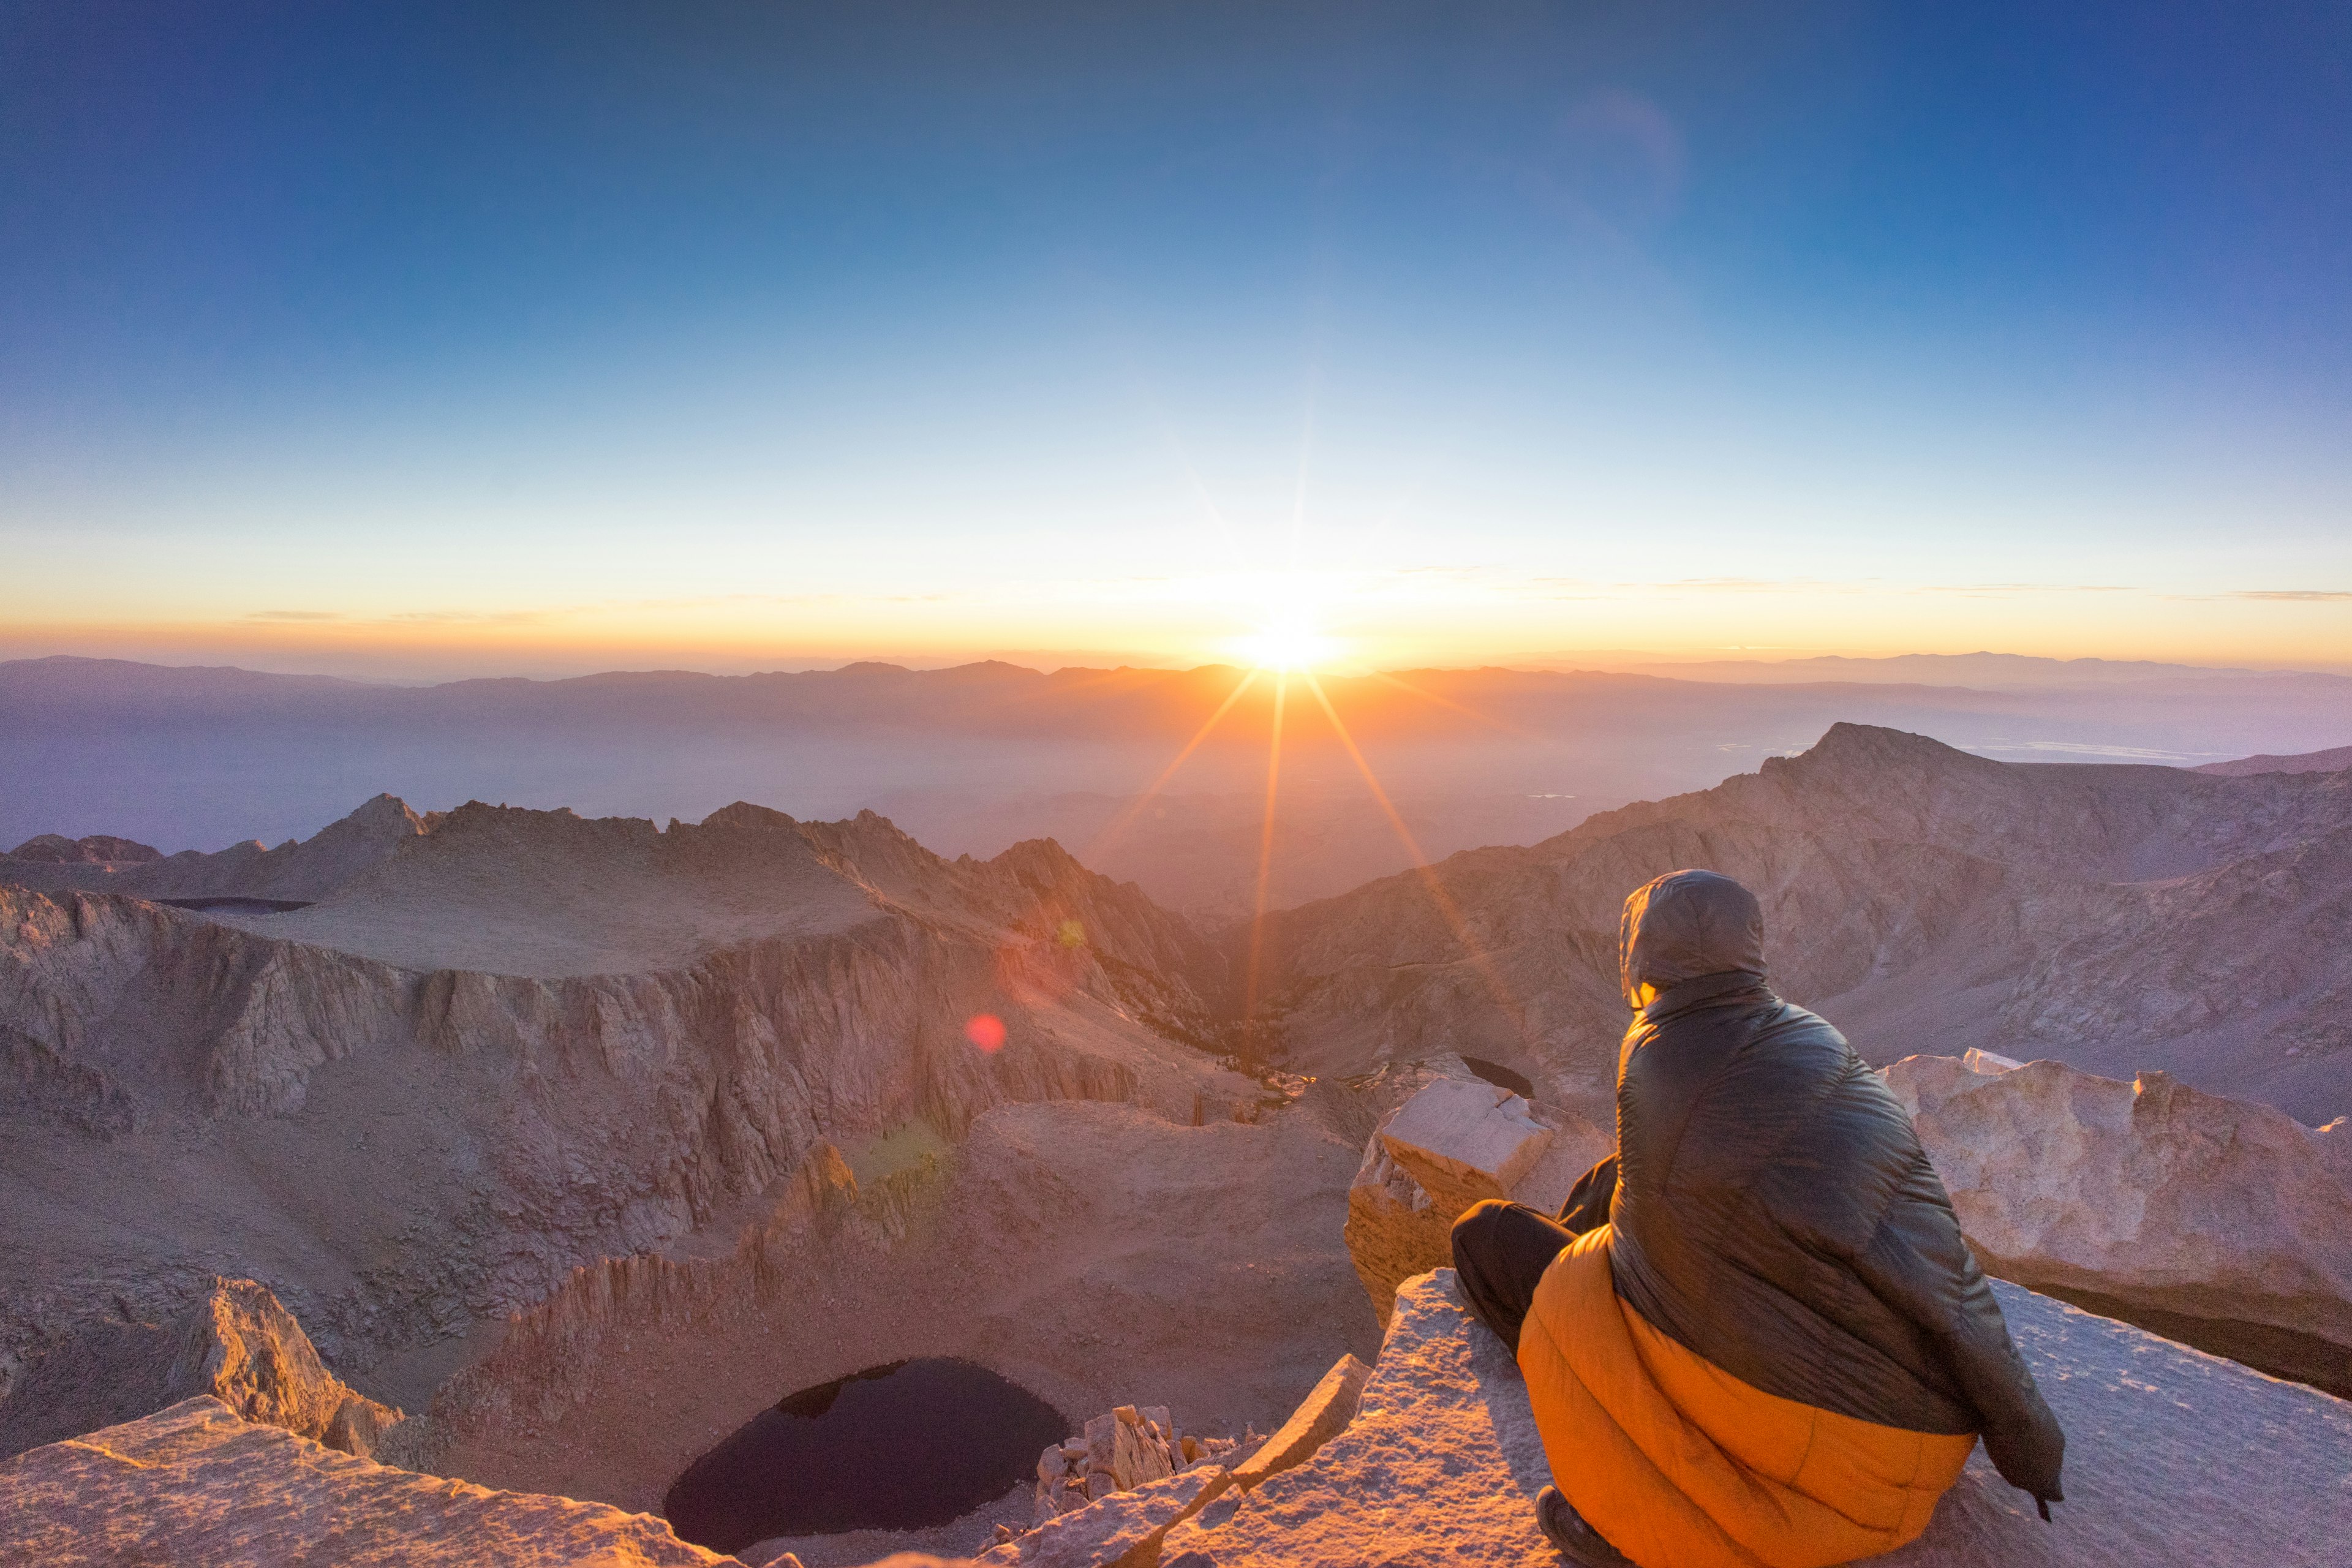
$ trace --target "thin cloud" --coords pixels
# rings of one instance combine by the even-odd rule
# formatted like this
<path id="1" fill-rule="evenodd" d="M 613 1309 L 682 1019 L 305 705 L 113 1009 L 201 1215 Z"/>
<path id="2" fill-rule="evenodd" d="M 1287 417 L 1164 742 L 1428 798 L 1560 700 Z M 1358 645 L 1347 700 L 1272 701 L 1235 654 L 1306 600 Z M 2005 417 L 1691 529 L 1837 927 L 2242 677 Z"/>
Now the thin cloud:
<path id="1" fill-rule="evenodd" d="M 1883 578 L 1833 580 L 1812 578 L 1769 579 L 1727 576 L 1665 581 L 1622 582 L 1612 585 L 1620 590 L 1659 592 L 1759 593 L 1791 592 L 1933 594 L 1969 596 L 2001 596 L 2041 594 L 2129 594 L 2146 591 L 2135 585 L 2010 582 L 1943 584 L 1894 583 Z"/>
<path id="2" fill-rule="evenodd" d="M 2067 584 L 2017 583 L 1970 584 L 1926 584 L 1918 591 L 1963 596 L 2001 597 L 2031 594 L 2112 594 L 2142 592 L 2137 586 L 2116 584 Z"/>
<path id="3" fill-rule="evenodd" d="M 456 625 L 484 624 L 507 625 L 532 624 L 549 618 L 549 611 L 483 611 L 441 610 L 400 612 L 383 617 L 388 621 L 402 624 Z"/>
<path id="4" fill-rule="evenodd" d="M 2058 740 L 2003 741 L 1998 739 L 1964 749 L 1986 752 L 2042 752 L 2095 756 L 2138 762 L 2183 763 L 2196 759 L 2227 756 L 2229 752 L 2162 750 L 2099 742 Z"/>
<path id="5" fill-rule="evenodd" d="M 2232 593 L 2222 596 L 2235 599 L 2280 602 L 2336 602 L 2352 600 L 2352 590 L 2250 590 Z"/>
<path id="6" fill-rule="evenodd" d="M 340 612 L 309 610 L 267 609 L 250 613 L 244 618 L 255 621 L 285 622 L 320 622 L 342 619 Z"/>

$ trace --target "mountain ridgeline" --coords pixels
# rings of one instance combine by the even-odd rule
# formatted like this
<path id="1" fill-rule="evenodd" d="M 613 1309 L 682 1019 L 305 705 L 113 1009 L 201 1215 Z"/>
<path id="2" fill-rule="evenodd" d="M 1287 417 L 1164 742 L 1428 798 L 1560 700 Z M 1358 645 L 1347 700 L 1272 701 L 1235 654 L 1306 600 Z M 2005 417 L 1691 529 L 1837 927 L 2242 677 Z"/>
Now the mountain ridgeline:
<path id="1" fill-rule="evenodd" d="M 325 679 L 65 658 L 1 661 L 0 847 L 44 837 L 48 855 L 99 856 L 81 841 L 116 836 L 170 850 L 308 834 L 376 789 L 436 810 L 475 797 L 600 816 L 698 816 L 740 798 L 819 820 L 877 810 L 936 852 L 985 857 L 1045 837 L 1203 926 L 1346 892 L 1427 856 L 1549 838 L 1602 809 L 1694 790 L 1811 744 L 1839 720 L 1932 734 L 1981 755 L 2012 760 L 2200 762 L 2342 744 L 2352 677 L 1975 656 L 1620 669 L 1423 669 L 1317 677 L 1322 701 L 1269 674 L 1228 668 L 1030 669 L 998 661 L 923 671 L 869 662 L 835 669 L 722 676 L 673 670 L 396 687 Z M 1283 761 L 1271 857 L 1261 856 L 1265 763 L 1278 712 Z M 1359 760 L 1379 777 L 1404 834 L 1364 787 Z"/>
<path id="2" fill-rule="evenodd" d="M 84 1329 L 167 1318 L 211 1275 L 266 1272 L 338 1364 L 361 1370 L 541 1300 L 577 1265 L 657 1247 L 761 1194 L 828 1142 L 849 1148 L 917 1121 L 952 1138 L 991 1105 L 1032 1099 L 1121 1100 L 1185 1123 L 1256 1092 L 1190 1042 L 1213 1023 L 1187 976 L 1214 973 L 1215 952 L 1181 921 L 1040 841 L 983 861 L 940 859 L 875 816 L 816 825 L 742 805 L 687 826 L 470 805 L 429 821 L 381 800 L 310 841 L 276 851 L 144 863 L 215 895 L 299 889 L 300 908 L 178 910 L 128 893 L 0 885 L 0 1168 L 12 1242 L 0 1264 L 0 1373 Z M 0 1406 L 0 1438 L 47 1440 L 12 1423 L 38 1416 L 19 1398 Z"/>
<path id="3" fill-rule="evenodd" d="M 1773 982 L 1790 999 L 1824 1013 L 1874 1062 L 1979 1047 L 2014 1058 L 2052 1058 L 2113 1077 L 2161 1068 L 2202 1089 L 2271 1102 L 2310 1124 L 2352 1110 L 2352 772 L 2217 775 L 2148 765 L 2002 764 L 1901 731 L 1840 723 L 1813 748 L 1707 790 L 1603 814 L 1534 847 L 1479 850 L 1271 917 L 1261 945 L 1261 1034 L 1285 1060 L 1305 1071 L 1357 1071 L 1372 1062 L 1448 1048 L 1496 1060 L 1564 1093 L 1600 1091 L 1611 1081 L 1625 1014 L 1615 967 L 1619 911 L 1625 894 L 1653 876 L 1682 867 L 1706 867 L 1742 879 L 1763 900 Z"/>

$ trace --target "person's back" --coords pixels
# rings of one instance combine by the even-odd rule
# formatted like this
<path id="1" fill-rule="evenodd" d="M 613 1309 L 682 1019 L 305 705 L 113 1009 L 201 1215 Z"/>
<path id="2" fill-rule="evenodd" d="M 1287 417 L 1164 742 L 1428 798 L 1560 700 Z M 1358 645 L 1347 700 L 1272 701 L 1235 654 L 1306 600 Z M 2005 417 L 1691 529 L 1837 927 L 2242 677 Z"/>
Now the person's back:
<path id="1" fill-rule="evenodd" d="M 1897 1101 L 1824 1019 L 1782 1002 L 1764 984 L 1760 910 L 1744 888 L 1714 873 L 1682 871 L 1654 880 L 1628 900 L 1621 952 L 1626 995 L 1638 1010 L 1620 1056 L 1618 1152 L 1586 1179 L 1556 1226 L 1516 1205 L 1479 1205 L 1456 1226 L 1455 1258 L 1473 1306 L 1518 1350 L 1560 1495 L 1546 1501 L 1564 1549 L 1598 1563 L 1621 1551 L 1644 1565 L 1753 1564 L 1809 1568 L 1889 1550 L 1916 1535 L 1980 1434 L 2002 1475 L 2045 1500 L 2058 1500 L 2063 1437 L 2017 1353 L 1937 1179 Z"/>

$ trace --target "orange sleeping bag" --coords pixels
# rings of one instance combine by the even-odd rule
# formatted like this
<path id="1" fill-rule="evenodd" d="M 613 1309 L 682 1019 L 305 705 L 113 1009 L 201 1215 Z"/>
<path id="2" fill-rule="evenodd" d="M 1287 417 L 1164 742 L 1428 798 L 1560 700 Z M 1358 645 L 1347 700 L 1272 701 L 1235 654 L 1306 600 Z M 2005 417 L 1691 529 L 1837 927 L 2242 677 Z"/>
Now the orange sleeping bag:
<path id="1" fill-rule="evenodd" d="M 1893 1550 L 1918 1536 L 1973 1450 L 1976 1436 L 1914 1432 L 1848 1417 L 1757 1390 L 1659 1332 L 1616 1295 L 1610 1268 L 1611 1229 L 1604 1226 L 1580 1237 L 1549 1267 L 1522 1330 L 1518 1356 L 1555 1484 L 1591 1527 L 1643 1568 L 1822 1568 Z"/>

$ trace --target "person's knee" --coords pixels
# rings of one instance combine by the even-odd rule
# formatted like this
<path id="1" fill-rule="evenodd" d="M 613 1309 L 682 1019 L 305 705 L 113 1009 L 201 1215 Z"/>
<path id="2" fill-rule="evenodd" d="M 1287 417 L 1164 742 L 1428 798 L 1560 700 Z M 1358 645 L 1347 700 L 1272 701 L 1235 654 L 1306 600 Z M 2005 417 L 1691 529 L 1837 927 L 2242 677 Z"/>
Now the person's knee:
<path id="1" fill-rule="evenodd" d="M 1470 1271 L 1477 1258 L 1493 1254 L 1496 1240 L 1512 1205 L 1505 1199 L 1486 1199 L 1473 1205 L 1457 1218 L 1451 1231 L 1451 1248 L 1456 1270 Z"/>

